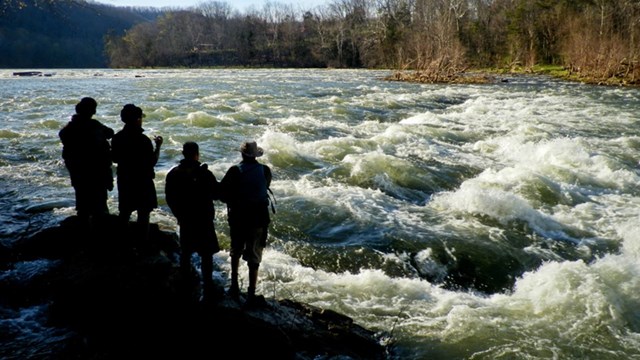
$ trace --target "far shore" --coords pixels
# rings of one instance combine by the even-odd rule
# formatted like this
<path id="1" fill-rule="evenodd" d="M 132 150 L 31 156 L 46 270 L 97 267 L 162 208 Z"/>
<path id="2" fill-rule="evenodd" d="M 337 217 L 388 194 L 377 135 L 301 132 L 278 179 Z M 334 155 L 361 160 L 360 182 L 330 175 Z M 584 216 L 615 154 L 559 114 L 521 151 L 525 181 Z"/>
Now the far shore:
<path id="1" fill-rule="evenodd" d="M 488 84 L 507 81 L 504 76 L 513 75 L 545 75 L 562 80 L 584 84 L 604 86 L 629 87 L 640 87 L 640 80 L 626 77 L 619 77 L 599 78 L 581 75 L 576 72 L 572 72 L 564 67 L 557 65 L 537 65 L 532 67 L 488 68 L 472 68 L 455 72 L 453 71 L 438 73 L 413 69 L 404 70 L 392 69 L 368 69 L 362 68 L 362 70 L 386 70 L 392 73 L 382 79 L 389 81 L 396 81 L 426 84 Z M 239 70 L 262 69 L 287 69 L 278 67 L 262 66 L 219 66 L 197 67 L 172 67 L 130 67 L 122 68 L 118 67 L 92 68 L 85 68 L 89 70 L 176 70 L 201 69 L 222 69 Z M 34 70 L 21 69 L 13 73 L 14 76 L 25 77 L 54 76 L 55 72 L 44 73 L 42 69 Z M 317 67 L 312 69 L 327 70 L 344 69 L 348 68 Z M 303 68 L 290 68 L 294 69 L 305 69 Z M 355 70 L 359 68 L 350 68 Z"/>
<path id="2" fill-rule="evenodd" d="M 592 85 L 612 86 L 635 87 L 640 86 L 640 80 L 629 79 L 614 77 L 604 79 L 582 76 L 576 73 L 572 73 L 568 70 L 561 66 L 535 66 L 530 68 L 516 67 L 508 69 L 502 68 L 480 69 L 474 69 L 448 74 L 434 74 L 422 72 L 418 70 L 397 71 L 384 79 L 391 81 L 400 81 L 421 83 L 425 84 L 429 83 L 434 84 L 438 83 L 445 84 L 480 84 L 501 82 L 505 81 L 503 76 L 508 75 L 547 75 L 557 79 Z"/>

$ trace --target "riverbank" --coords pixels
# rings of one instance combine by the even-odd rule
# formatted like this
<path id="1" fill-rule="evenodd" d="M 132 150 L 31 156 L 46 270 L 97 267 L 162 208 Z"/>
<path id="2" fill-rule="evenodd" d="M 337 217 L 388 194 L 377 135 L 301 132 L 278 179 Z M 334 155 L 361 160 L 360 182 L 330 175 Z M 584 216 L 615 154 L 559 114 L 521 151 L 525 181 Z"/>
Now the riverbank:
<path id="1" fill-rule="evenodd" d="M 438 74 L 432 74 L 419 71 L 396 71 L 384 79 L 390 81 L 400 81 L 420 83 L 476 84 L 495 83 L 505 81 L 503 76 L 510 75 L 544 75 L 563 80 L 585 84 L 608 86 L 624 86 L 635 87 L 640 86 L 640 80 L 636 80 L 617 77 L 612 77 L 605 79 L 598 78 L 580 75 L 579 73 L 571 71 L 562 66 L 538 65 L 531 67 L 493 68 L 473 69 L 458 73 Z"/>
<path id="2" fill-rule="evenodd" d="M 244 293 L 238 301 L 221 292 L 216 298 L 203 298 L 198 273 L 194 267 L 190 277 L 179 272 L 178 255 L 180 247 L 175 233 L 162 231 L 153 223 L 150 232 L 151 243 L 144 245 L 139 243 L 140 234 L 134 222 L 123 228 L 116 216 L 108 217 L 96 227 L 89 227 L 73 215 L 61 222 L 58 226 L 45 229 L 9 248 L 0 249 L 1 268 L 14 269 L 12 276 L 5 276 L 0 284 L 0 303 L 7 314 L 14 311 L 18 314 L 30 308 L 44 307 L 42 324 L 50 335 L 36 344 L 24 344 L 18 331 L 7 331 L 0 339 L 0 358 L 43 359 L 67 359 L 71 358 L 114 359 L 125 357 L 162 357 L 191 358 L 205 354 L 233 353 L 241 357 L 274 357 L 280 359 L 315 359 L 319 357 L 346 357 L 352 359 L 384 359 L 385 350 L 376 334 L 354 323 L 350 317 L 287 299 L 266 298 L 266 305 L 248 307 L 244 301 Z M 21 269 L 31 262 L 49 262 L 48 270 L 21 276 Z M 226 285 L 218 279 L 216 285 L 221 289 Z"/>

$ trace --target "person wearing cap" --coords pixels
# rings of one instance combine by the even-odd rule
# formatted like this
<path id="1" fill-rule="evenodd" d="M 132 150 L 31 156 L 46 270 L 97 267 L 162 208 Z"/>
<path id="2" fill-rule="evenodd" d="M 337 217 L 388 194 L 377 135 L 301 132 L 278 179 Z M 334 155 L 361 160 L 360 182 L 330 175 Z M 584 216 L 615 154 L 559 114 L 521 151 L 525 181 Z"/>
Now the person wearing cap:
<path id="1" fill-rule="evenodd" d="M 113 179 L 111 155 L 111 149 L 109 141 L 114 134 L 114 130 L 104 125 L 91 117 L 96 114 L 97 106 L 96 100 L 90 97 L 83 97 L 75 107 L 76 114 L 72 116 L 70 121 L 59 131 L 59 137 L 63 145 L 62 154 L 65 165 L 69 172 L 72 185 L 75 191 L 77 216 L 91 224 L 109 214 L 107 203 L 108 194 L 113 188 Z"/>
<path id="2" fill-rule="evenodd" d="M 257 160 L 264 152 L 255 141 L 245 141 L 240 147 L 242 162 L 229 168 L 221 181 L 221 200 L 227 204 L 227 218 L 230 230 L 231 246 L 230 252 L 231 264 L 231 285 L 229 289 L 230 296 L 235 299 L 239 299 L 240 291 L 238 280 L 238 272 L 240 257 L 246 261 L 249 269 L 249 282 L 247 292 L 247 306 L 265 304 L 264 296 L 256 295 L 256 289 L 259 267 L 261 263 L 263 251 L 266 245 L 268 226 L 270 222 L 268 189 L 272 179 L 272 173 L 269 166 L 261 164 Z"/>
<path id="3" fill-rule="evenodd" d="M 141 240 L 143 246 L 147 246 L 149 219 L 151 211 L 158 207 L 156 190 L 154 182 L 155 174 L 154 168 L 159 158 L 160 149 L 163 141 L 162 136 L 155 136 L 153 142 L 145 135 L 142 126 L 142 120 L 145 116 L 141 108 L 133 104 L 125 104 L 120 113 L 121 120 L 126 125 L 114 135 L 112 141 L 112 154 L 113 160 L 117 165 L 117 181 L 119 218 L 127 224 L 132 213 L 137 211 L 137 221 L 143 233 Z"/>
<path id="4" fill-rule="evenodd" d="M 219 200 L 219 183 L 214 175 L 208 168 L 207 164 L 200 163 L 199 145 L 195 142 L 190 141 L 183 144 L 183 159 L 168 172 L 165 183 L 165 193 L 167 204 L 178 222 L 181 252 L 180 257 L 180 270 L 185 277 L 191 274 L 192 265 L 191 260 L 192 255 L 195 251 L 201 258 L 201 272 L 203 287 L 203 301 L 216 300 L 222 294 L 222 290 L 215 286 L 212 276 L 213 272 L 213 255 L 220 251 L 219 244 L 214 225 L 215 211 L 213 200 Z"/>

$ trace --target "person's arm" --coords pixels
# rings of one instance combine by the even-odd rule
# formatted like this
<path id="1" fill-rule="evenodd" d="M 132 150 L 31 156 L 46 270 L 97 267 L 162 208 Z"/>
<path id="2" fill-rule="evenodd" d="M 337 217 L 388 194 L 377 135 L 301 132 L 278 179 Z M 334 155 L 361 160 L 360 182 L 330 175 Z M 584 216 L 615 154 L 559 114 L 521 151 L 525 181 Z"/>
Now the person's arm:
<path id="1" fill-rule="evenodd" d="M 119 139 L 118 141 L 119 136 L 114 136 L 111 141 L 111 157 L 113 162 L 115 163 L 119 163 L 120 161 L 120 144 Z"/>
<path id="2" fill-rule="evenodd" d="M 211 176 L 211 181 L 210 179 L 212 194 L 212 199 L 215 200 L 220 200 L 221 196 L 221 185 L 220 183 L 212 172 L 210 172 Z"/>
<path id="3" fill-rule="evenodd" d="M 208 169 L 208 165 L 203 163 L 200 166 L 198 170 L 198 176 L 201 180 L 205 186 L 203 190 L 206 194 L 211 200 L 219 200 L 220 194 L 220 185 L 214 174 Z"/>
<path id="4" fill-rule="evenodd" d="M 155 136 L 153 139 L 153 140 L 155 144 L 154 157 L 153 163 L 154 167 L 156 165 L 158 160 L 159 160 L 160 150 L 161 146 L 163 142 L 163 137 L 161 136 Z"/>
<path id="5" fill-rule="evenodd" d="M 180 184 L 176 183 L 180 180 L 179 179 L 175 171 L 170 170 L 165 181 L 165 195 L 167 204 L 175 217 L 180 221 L 181 215 L 179 212 L 180 207 L 179 203 L 180 199 L 179 190 L 180 192 Z"/>
<path id="6" fill-rule="evenodd" d="M 233 200 L 233 195 L 235 191 L 234 187 L 237 182 L 236 180 L 239 175 L 239 170 L 237 166 L 231 166 L 226 173 L 223 178 L 220 182 L 219 189 L 219 200 L 228 204 Z"/>
<path id="7" fill-rule="evenodd" d="M 67 146 L 68 142 L 67 134 L 69 130 L 68 129 L 67 125 L 60 130 L 58 134 L 61 142 L 63 146 L 62 151 L 62 157 L 65 161 L 67 160 L 69 155 L 68 153 L 69 151 Z"/>
<path id="8" fill-rule="evenodd" d="M 267 188 L 269 188 L 272 180 L 272 173 L 270 167 L 266 165 L 262 165 L 264 166 L 264 173 L 265 175 Z"/>
<path id="9" fill-rule="evenodd" d="M 114 130 L 107 126 L 103 124 L 99 124 L 102 126 L 102 130 L 104 134 L 107 139 L 111 139 L 114 135 L 115 134 Z"/>
<path id="10" fill-rule="evenodd" d="M 67 126 L 65 126 L 59 131 L 58 135 L 60 139 L 63 144 L 64 146 L 64 144 L 67 140 L 66 136 L 67 134 L 68 129 Z"/>

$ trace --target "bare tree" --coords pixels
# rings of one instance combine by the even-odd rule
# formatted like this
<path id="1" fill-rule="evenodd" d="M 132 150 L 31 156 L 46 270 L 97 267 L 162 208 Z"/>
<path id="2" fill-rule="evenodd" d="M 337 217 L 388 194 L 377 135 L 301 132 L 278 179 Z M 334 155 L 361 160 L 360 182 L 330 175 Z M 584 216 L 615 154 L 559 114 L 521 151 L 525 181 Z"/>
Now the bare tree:
<path id="1" fill-rule="evenodd" d="M 233 8 L 226 2 L 218 1 L 207 1 L 199 4 L 196 8 L 202 15 L 206 17 L 215 21 L 223 21 L 228 20 L 231 16 L 233 12 Z"/>
<path id="2" fill-rule="evenodd" d="M 640 0 L 329 0 L 327 4 L 299 13 L 291 5 L 269 1 L 260 9 L 253 7 L 242 13 L 233 10 L 227 2 L 209 1 L 187 11 L 168 11 L 152 23 L 131 28 L 121 39 L 108 35 L 106 46 L 113 66 L 138 66 L 215 64 L 222 60 L 226 64 L 288 66 L 373 67 L 391 67 L 399 70 L 398 77 L 404 78 L 403 71 L 413 71 L 412 80 L 434 82 L 457 81 L 469 66 L 523 67 L 529 69 L 538 64 L 562 64 L 574 75 L 584 79 L 637 83 L 639 76 Z"/>
<path id="3" fill-rule="evenodd" d="M 639 23 L 640 4 L 636 1 L 614 2 L 599 0 L 593 6 L 583 7 L 570 22 L 567 36 L 564 42 L 564 56 L 567 67 L 574 75 L 584 80 L 608 83 L 637 83 L 640 72 L 638 68 L 638 47 L 636 34 L 638 29 Z"/>
<path id="4" fill-rule="evenodd" d="M 463 13 L 462 9 L 455 8 L 459 4 L 457 0 L 417 0 L 415 4 L 414 17 L 412 36 L 409 41 L 411 45 L 411 55 L 410 62 L 404 67 L 416 69 L 416 73 L 412 76 L 415 80 L 423 82 L 436 82 L 451 81 L 465 70 L 466 66 L 463 48 L 459 39 L 459 30 L 458 15 Z"/>

